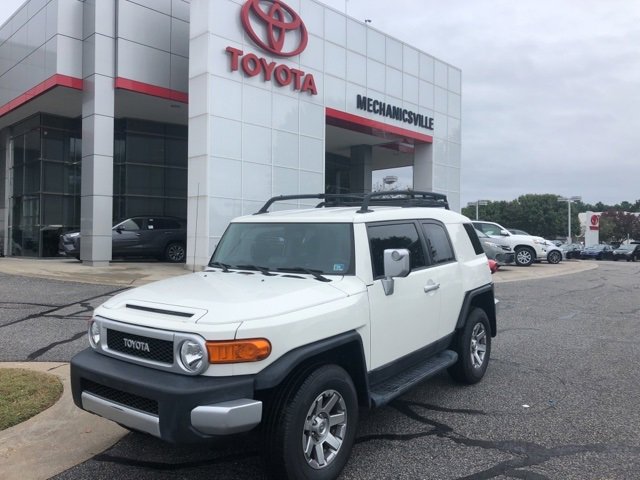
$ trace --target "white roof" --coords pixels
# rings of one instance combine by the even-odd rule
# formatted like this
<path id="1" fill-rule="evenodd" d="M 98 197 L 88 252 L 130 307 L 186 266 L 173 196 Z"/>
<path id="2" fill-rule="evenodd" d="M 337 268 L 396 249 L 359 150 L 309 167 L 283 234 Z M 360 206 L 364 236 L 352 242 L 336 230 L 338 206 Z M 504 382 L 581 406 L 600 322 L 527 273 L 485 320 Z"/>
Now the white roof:
<path id="1" fill-rule="evenodd" d="M 435 219 L 445 223 L 459 223 L 471 221 L 466 217 L 453 211 L 440 208 L 416 207 L 374 206 L 369 206 L 370 213 L 357 213 L 360 206 L 316 208 L 277 211 L 256 215 L 250 215 L 236 218 L 231 222 L 254 223 L 306 222 L 347 223 L 358 223 L 413 219 Z"/>

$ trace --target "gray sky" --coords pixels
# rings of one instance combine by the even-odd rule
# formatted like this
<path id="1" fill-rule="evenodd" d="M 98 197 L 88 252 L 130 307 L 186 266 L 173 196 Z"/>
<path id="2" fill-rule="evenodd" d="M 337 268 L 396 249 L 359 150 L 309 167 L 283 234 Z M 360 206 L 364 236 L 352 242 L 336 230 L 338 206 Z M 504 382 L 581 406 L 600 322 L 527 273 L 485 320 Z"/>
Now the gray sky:
<path id="1" fill-rule="evenodd" d="M 478 199 L 510 200 L 526 193 L 552 193 L 567 196 L 581 195 L 584 201 L 612 203 L 640 199 L 640 3 L 636 0 L 409 0 L 322 0 L 327 4 L 360 20 L 371 19 L 371 25 L 446 62 L 461 68 L 463 73 L 462 176 L 462 205 Z M 2 0 L 0 24 L 21 4 L 21 0 Z"/>

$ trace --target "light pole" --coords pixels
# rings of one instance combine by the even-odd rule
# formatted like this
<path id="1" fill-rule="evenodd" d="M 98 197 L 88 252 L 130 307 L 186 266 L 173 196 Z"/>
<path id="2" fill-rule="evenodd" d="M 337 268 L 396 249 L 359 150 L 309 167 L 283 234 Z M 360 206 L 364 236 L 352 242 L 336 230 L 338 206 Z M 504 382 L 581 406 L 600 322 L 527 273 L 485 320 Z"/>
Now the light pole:
<path id="1" fill-rule="evenodd" d="M 479 218 L 479 205 L 483 205 L 484 206 L 488 204 L 490 202 L 487 200 L 478 200 L 474 202 L 469 202 L 466 206 L 471 207 L 475 206 L 475 214 L 476 212 L 475 219 L 478 220 Z"/>
<path id="2" fill-rule="evenodd" d="M 557 202 L 567 202 L 568 208 L 568 230 L 567 243 L 570 244 L 572 243 L 571 224 L 571 203 L 581 201 L 581 196 L 574 196 L 570 197 L 558 197 Z"/>

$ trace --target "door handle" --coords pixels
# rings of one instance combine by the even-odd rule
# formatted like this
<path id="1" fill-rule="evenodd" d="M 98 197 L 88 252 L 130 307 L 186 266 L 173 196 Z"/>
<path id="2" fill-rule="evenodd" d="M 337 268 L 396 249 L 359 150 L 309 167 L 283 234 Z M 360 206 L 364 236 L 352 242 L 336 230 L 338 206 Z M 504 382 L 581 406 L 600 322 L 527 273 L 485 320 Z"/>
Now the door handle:
<path id="1" fill-rule="evenodd" d="M 424 292 L 427 293 L 437 290 L 440 288 L 440 284 L 438 283 L 434 283 L 430 281 L 424 288 Z"/>
<path id="2" fill-rule="evenodd" d="M 140 237 L 142 235 L 140 233 L 136 233 L 135 235 L 136 237 Z"/>

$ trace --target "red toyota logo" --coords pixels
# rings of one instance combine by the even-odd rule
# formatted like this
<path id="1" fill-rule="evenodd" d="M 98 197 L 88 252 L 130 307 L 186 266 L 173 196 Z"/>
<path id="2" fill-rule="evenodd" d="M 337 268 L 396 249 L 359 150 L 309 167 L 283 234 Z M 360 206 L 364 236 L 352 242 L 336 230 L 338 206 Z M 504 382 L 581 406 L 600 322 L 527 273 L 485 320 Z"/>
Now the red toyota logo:
<path id="1" fill-rule="evenodd" d="M 299 15 L 289 6 L 278 0 L 248 0 L 241 9 L 241 19 L 245 30 L 252 40 L 263 49 L 275 55 L 285 57 L 291 57 L 299 54 L 307 47 L 308 35 L 306 28 Z M 290 32 L 299 32 L 299 42 L 296 48 L 284 52 L 285 40 Z M 264 33 L 266 40 L 257 34 L 252 22 L 252 18 L 263 24 L 266 29 Z M 267 8 L 263 8 L 261 4 L 271 4 Z M 295 42 L 290 39 L 290 43 Z"/>
<path id="2" fill-rule="evenodd" d="M 597 215 L 592 215 L 590 220 L 592 225 L 595 226 L 597 226 L 599 223 L 599 216 Z"/>

